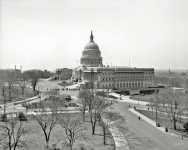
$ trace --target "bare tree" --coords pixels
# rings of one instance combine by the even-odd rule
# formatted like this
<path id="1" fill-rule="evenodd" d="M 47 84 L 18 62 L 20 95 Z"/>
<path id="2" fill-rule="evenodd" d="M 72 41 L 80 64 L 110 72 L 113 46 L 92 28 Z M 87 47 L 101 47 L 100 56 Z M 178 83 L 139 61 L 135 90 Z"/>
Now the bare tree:
<path id="1" fill-rule="evenodd" d="M 153 98 L 151 98 L 149 104 L 151 108 L 152 112 L 152 116 L 153 115 L 154 103 Z"/>
<path id="2" fill-rule="evenodd" d="M 22 95 L 26 94 L 24 92 L 24 91 L 27 86 L 28 82 L 28 77 L 26 73 L 21 73 L 23 74 L 20 74 L 18 81 L 19 87 L 20 87 L 22 91 Z"/>
<path id="3" fill-rule="evenodd" d="M 95 132 L 95 127 L 98 120 L 100 125 L 101 118 L 104 112 L 107 108 L 113 104 L 113 101 L 109 101 L 106 97 L 98 95 L 93 92 L 93 90 L 87 90 L 85 89 L 79 93 L 79 97 L 82 101 L 83 109 L 82 107 L 83 120 L 85 120 L 85 111 L 87 107 L 88 109 L 89 115 L 92 128 L 92 133 L 94 136 Z M 103 93 L 102 95 L 104 95 Z"/>
<path id="4" fill-rule="evenodd" d="M 6 81 L 8 84 L 8 94 L 9 92 L 8 96 L 10 102 L 12 99 L 12 95 L 14 90 L 13 87 L 17 80 L 17 72 L 7 72 L 7 81 Z"/>
<path id="5" fill-rule="evenodd" d="M 32 87 L 34 92 L 36 91 L 36 87 L 38 82 L 40 81 L 41 75 L 41 71 L 39 70 L 27 70 L 29 71 L 25 71 L 25 72 L 30 80 L 31 84 Z"/>
<path id="6" fill-rule="evenodd" d="M 81 110 L 83 118 L 83 121 L 85 121 L 85 114 L 88 104 L 90 104 L 92 103 L 88 100 L 92 98 L 92 92 L 90 90 L 84 89 L 82 90 L 78 93 L 78 97 L 81 101 L 82 103 Z"/>
<path id="7" fill-rule="evenodd" d="M 94 97 L 96 98 L 96 104 L 95 102 L 96 107 L 93 108 L 96 109 L 97 117 L 99 124 L 100 125 L 102 118 L 103 114 L 104 116 L 105 110 L 106 110 L 112 106 L 115 101 L 110 100 L 105 97 L 98 96 Z"/>
<path id="8" fill-rule="evenodd" d="M 122 116 L 117 113 L 109 111 L 108 111 L 104 113 L 102 125 L 103 135 L 103 144 L 106 144 L 107 142 L 106 136 L 110 133 L 109 130 L 109 128 L 111 128 L 111 132 L 113 132 L 113 130 L 116 130 L 120 128 L 122 129 L 123 127 L 125 130 L 125 120 Z"/>
<path id="9" fill-rule="evenodd" d="M 173 122 L 174 129 L 176 130 L 176 123 L 178 120 L 178 119 L 186 109 L 185 105 L 184 107 L 183 104 L 183 95 L 179 93 L 175 92 L 174 92 L 171 90 L 168 90 L 164 91 L 161 95 L 160 100 L 163 104 L 164 109 L 167 114 L 170 121 Z"/>
<path id="10" fill-rule="evenodd" d="M 53 103 L 51 104 L 50 108 L 46 108 L 45 103 L 45 102 L 41 103 L 40 104 L 41 111 L 37 112 L 36 110 L 34 115 L 33 113 L 33 118 L 37 121 L 41 128 L 44 134 L 46 143 L 45 147 L 48 148 L 49 148 L 49 144 L 50 138 L 51 133 L 54 127 L 57 123 L 57 115 L 58 113 L 57 104 Z"/>
<path id="11" fill-rule="evenodd" d="M 0 124 L 1 131 L 0 132 L 1 133 L 0 140 L 2 144 L 3 145 L 1 145 L 3 149 L 16 150 L 17 148 L 26 147 L 27 145 L 27 141 L 25 140 L 23 140 L 25 135 L 29 133 L 29 131 L 26 127 L 24 122 L 22 121 L 18 121 L 18 119 L 17 118 L 13 118 L 5 122 Z"/>
<path id="12" fill-rule="evenodd" d="M 154 93 L 154 97 L 152 99 L 152 104 L 151 102 L 152 108 L 152 115 L 153 113 L 153 107 L 155 110 L 155 114 L 157 120 L 158 118 L 158 112 L 159 108 L 161 105 L 160 106 L 161 102 L 160 104 L 160 99 L 157 93 Z"/>
<path id="13" fill-rule="evenodd" d="M 170 83 L 171 81 L 171 86 L 174 87 L 181 87 L 182 82 L 183 82 L 181 78 L 176 77 L 172 79 L 171 79 Z"/>
<path id="14" fill-rule="evenodd" d="M 6 108 L 6 104 L 8 100 L 11 101 L 13 92 L 13 84 L 15 83 L 16 79 L 16 74 L 15 72 L 11 72 L 8 71 L 4 72 L 0 72 L 0 83 L 1 93 L 4 105 L 4 113 L 5 115 Z"/>
<path id="15" fill-rule="evenodd" d="M 104 112 L 107 108 L 113 104 L 110 100 L 109 102 L 105 97 L 102 97 L 97 95 L 93 95 L 89 101 L 86 102 L 88 102 L 89 110 L 90 121 L 92 126 L 92 132 L 93 136 L 95 133 L 95 129 L 97 121 L 99 121 L 100 124 L 101 118 Z"/>
<path id="16" fill-rule="evenodd" d="M 59 119 L 59 123 L 61 126 L 63 130 L 64 128 L 65 132 L 65 144 L 71 149 L 69 150 L 73 150 L 74 148 L 74 146 L 75 142 L 81 139 L 87 140 L 87 139 L 84 133 L 85 132 L 83 131 L 87 129 L 83 126 L 83 121 L 82 123 L 81 118 L 76 116 L 76 117 L 71 114 L 63 114 L 58 117 Z"/>

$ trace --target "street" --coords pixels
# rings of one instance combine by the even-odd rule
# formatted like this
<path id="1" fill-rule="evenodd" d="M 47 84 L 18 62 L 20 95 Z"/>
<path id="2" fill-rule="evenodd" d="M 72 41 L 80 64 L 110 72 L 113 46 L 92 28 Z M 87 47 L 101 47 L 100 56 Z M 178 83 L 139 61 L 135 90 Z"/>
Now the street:
<path id="1" fill-rule="evenodd" d="M 146 122 L 142 120 L 138 120 L 138 117 L 128 110 L 129 106 L 129 104 L 124 102 L 118 102 L 114 107 L 117 112 L 119 112 L 122 116 L 126 118 L 126 122 L 129 129 L 135 134 L 143 138 L 145 138 L 149 140 L 147 141 L 152 141 L 157 146 L 152 148 L 152 149 L 159 150 L 157 149 L 166 150 L 188 150 L 188 141 L 183 140 L 172 137 L 161 132 Z M 136 105 L 131 104 L 131 107 L 135 106 L 139 108 L 146 108 L 146 106 Z"/>

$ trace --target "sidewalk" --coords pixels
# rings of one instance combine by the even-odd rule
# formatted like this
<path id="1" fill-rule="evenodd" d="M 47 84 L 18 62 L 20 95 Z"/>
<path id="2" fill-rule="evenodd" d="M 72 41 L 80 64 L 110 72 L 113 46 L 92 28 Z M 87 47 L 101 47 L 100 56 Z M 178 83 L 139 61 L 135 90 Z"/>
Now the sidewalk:
<path id="1" fill-rule="evenodd" d="M 115 144 L 115 150 L 131 150 L 128 143 L 123 134 L 124 133 L 119 132 L 118 129 L 114 128 L 109 128 L 109 129 L 112 134 Z"/>
<path id="2" fill-rule="evenodd" d="M 141 119 L 142 119 L 151 125 L 165 134 L 166 134 L 175 138 L 183 139 L 182 138 L 182 136 L 178 134 L 174 133 L 170 130 L 167 131 L 169 132 L 165 132 L 165 128 L 163 127 L 156 127 L 156 122 L 150 119 L 138 112 L 133 109 L 135 108 L 130 108 L 129 111 L 130 111 L 136 115 L 141 117 Z M 187 138 L 185 137 L 183 137 L 184 141 L 186 139 L 187 141 Z"/>
<path id="3" fill-rule="evenodd" d="M 113 137 L 115 145 L 115 150 L 131 150 L 127 141 L 124 136 L 122 132 L 119 131 L 117 127 L 113 126 L 115 127 L 109 127 L 109 129 Z M 104 124 L 106 121 L 106 120 L 104 117 L 103 120 Z"/>

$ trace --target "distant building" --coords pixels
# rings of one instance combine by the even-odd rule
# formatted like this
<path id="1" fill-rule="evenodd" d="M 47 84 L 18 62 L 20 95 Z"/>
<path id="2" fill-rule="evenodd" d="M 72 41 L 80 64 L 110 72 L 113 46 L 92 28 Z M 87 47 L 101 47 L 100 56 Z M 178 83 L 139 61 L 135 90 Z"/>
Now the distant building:
<path id="1" fill-rule="evenodd" d="M 91 31 L 90 41 L 85 47 L 83 52 L 82 53 L 82 57 L 80 58 L 81 62 L 81 66 L 76 67 L 73 71 L 73 78 L 75 79 L 82 80 L 82 87 L 88 88 L 105 89 L 137 89 L 144 88 L 152 86 L 154 86 L 154 68 L 137 68 L 123 67 L 103 66 L 101 54 L 99 47 L 93 40 L 94 37 Z"/>
<path id="2" fill-rule="evenodd" d="M 60 68 L 56 69 L 56 74 L 58 77 L 58 79 L 65 80 L 71 79 L 72 75 L 72 69 L 64 68 Z"/>
<path id="3" fill-rule="evenodd" d="M 46 70 L 45 70 L 41 72 L 41 78 L 46 78 L 44 79 L 49 78 L 51 77 L 51 72 Z"/>

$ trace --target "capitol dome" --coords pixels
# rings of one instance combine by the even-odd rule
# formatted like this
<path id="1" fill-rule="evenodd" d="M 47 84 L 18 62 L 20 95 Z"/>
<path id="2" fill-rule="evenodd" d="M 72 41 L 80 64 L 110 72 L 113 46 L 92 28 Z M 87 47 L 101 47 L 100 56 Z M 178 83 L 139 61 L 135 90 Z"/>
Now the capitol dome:
<path id="1" fill-rule="evenodd" d="M 99 46 L 95 43 L 93 39 L 94 39 L 94 37 L 92 33 L 92 30 L 91 33 L 89 44 L 88 42 L 84 48 L 84 52 L 83 50 L 81 60 L 81 65 L 86 66 L 93 67 L 97 67 L 102 66 L 102 60 L 101 53 L 99 49 Z"/>
<path id="2" fill-rule="evenodd" d="M 99 50 L 99 49 L 98 45 L 94 42 L 90 42 L 87 44 L 86 45 L 84 48 L 84 50 L 91 50 L 96 49 L 94 50 Z"/>

